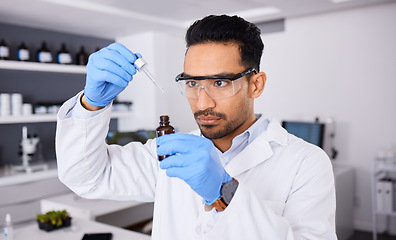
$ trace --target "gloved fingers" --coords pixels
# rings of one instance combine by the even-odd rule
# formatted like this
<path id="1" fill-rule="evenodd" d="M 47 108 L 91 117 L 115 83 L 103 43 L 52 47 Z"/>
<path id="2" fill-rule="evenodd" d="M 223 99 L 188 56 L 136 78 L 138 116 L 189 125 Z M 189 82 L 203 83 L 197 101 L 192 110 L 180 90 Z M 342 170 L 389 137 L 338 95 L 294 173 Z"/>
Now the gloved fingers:
<path id="1" fill-rule="evenodd" d="M 138 58 L 142 58 L 142 55 L 139 53 L 135 53 L 135 56 Z"/>
<path id="2" fill-rule="evenodd" d="M 110 70 L 116 66 L 126 72 L 129 76 L 136 74 L 136 67 L 126 58 L 122 55 L 116 51 L 109 49 L 105 48 L 100 51 L 99 55 L 95 58 L 93 57 L 94 62 L 95 61 L 99 61 L 110 64 L 108 65 L 103 64 L 102 68 L 103 67 L 105 67 Z"/>
<path id="3" fill-rule="evenodd" d="M 189 154 L 179 154 L 175 155 L 172 155 L 168 157 L 161 161 L 160 166 L 161 169 L 166 169 L 174 167 L 178 167 L 181 168 L 189 166 L 196 163 L 196 161 L 194 161 L 194 157 Z"/>
<path id="4" fill-rule="evenodd" d="M 176 140 L 189 141 L 191 142 L 196 141 L 206 141 L 204 140 L 211 141 L 209 140 L 204 138 L 196 135 L 183 133 L 179 133 L 175 134 L 170 134 L 161 136 L 158 138 L 157 139 L 157 145 L 159 140 L 159 144 L 162 144 L 160 143 L 168 141 L 172 140 Z"/>
<path id="5" fill-rule="evenodd" d="M 176 177 L 181 179 L 187 182 L 192 176 L 190 172 L 191 171 L 186 171 L 186 169 L 181 167 L 174 167 L 166 169 L 166 172 L 167 176 L 172 177 Z"/>
<path id="6" fill-rule="evenodd" d="M 119 86 L 124 86 L 125 88 L 132 79 L 132 75 L 128 74 L 125 70 L 115 63 L 102 58 L 95 59 L 91 59 L 89 64 L 87 67 L 87 75 L 91 76 L 91 78 L 99 82 L 101 81 L 105 82 L 109 82 Z"/>
<path id="7" fill-rule="evenodd" d="M 207 202 L 211 201 L 213 202 L 217 200 L 220 196 L 220 191 L 221 183 L 215 184 L 217 183 L 209 182 L 210 186 L 208 187 L 203 180 L 205 178 L 204 174 L 200 173 L 195 173 L 191 167 L 185 168 L 174 167 L 166 169 L 166 173 L 168 177 L 176 177 L 184 181 L 199 195 Z"/>
<path id="8" fill-rule="evenodd" d="M 120 43 L 113 43 L 104 49 L 109 49 L 109 50 L 117 52 L 118 54 L 122 56 L 129 61 L 130 64 L 132 64 L 136 61 L 137 57 L 135 54 L 123 45 Z"/>
<path id="9" fill-rule="evenodd" d="M 212 143 L 210 140 L 195 135 L 180 133 L 165 135 L 157 138 L 156 140 L 158 148 L 157 149 L 157 153 L 160 155 L 172 155 L 178 153 L 182 154 L 187 153 L 194 151 L 205 151 L 214 145 Z"/>
<path id="10" fill-rule="evenodd" d="M 97 107 L 102 106 L 107 106 L 109 103 L 115 99 L 115 95 L 106 90 L 103 90 L 106 88 L 100 86 L 96 88 L 85 88 L 84 90 L 85 96 L 89 104 L 90 104 Z M 120 92 L 124 88 L 113 85 L 112 84 L 113 89 L 112 91 L 117 88 L 120 90 L 115 90 Z"/>
<path id="11" fill-rule="evenodd" d="M 94 74 L 87 74 L 87 84 L 89 81 L 92 82 L 94 81 L 102 84 L 110 83 L 123 88 L 127 87 L 129 82 L 123 78 L 112 72 L 110 72 L 106 70 L 96 69 Z M 85 86 L 88 87 L 89 89 L 89 86 Z"/>

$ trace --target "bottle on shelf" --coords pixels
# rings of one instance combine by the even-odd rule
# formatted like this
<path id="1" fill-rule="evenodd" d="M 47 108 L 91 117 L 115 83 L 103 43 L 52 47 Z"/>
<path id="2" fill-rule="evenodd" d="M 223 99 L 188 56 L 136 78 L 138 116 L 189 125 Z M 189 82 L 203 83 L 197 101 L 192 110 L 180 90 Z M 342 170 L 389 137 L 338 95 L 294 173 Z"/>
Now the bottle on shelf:
<path id="1" fill-rule="evenodd" d="M 21 61 L 29 61 L 30 59 L 30 54 L 29 50 L 23 41 L 20 46 L 18 48 L 18 60 Z"/>
<path id="2" fill-rule="evenodd" d="M 164 135 L 169 134 L 175 133 L 175 129 L 170 124 L 169 116 L 167 115 L 163 115 L 161 116 L 160 117 L 160 125 L 156 130 L 156 137 L 159 137 Z M 168 155 L 162 156 L 159 155 L 158 158 L 159 161 L 161 161 L 167 157 L 168 157 Z"/>
<path id="3" fill-rule="evenodd" d="M 88 61 L 88 56 L 86 52 L 85 51 L 84 46 L 81 46 L 80 50 L 77 54 L 76 59 L 76 65 L 86 65 Z"/>
<path id="4" fill-rule="evenodd" d="M 61 64 L 71 64 L 72 62 L 72 57 L 70 53 L 66 48 L 66 44 L 64 43 L 62 43 L 61 49 L 58 51 L 57 56 L 57 62 Z"/>
<path id="5" fill-rule="evenodd" d="M 3 229 L 3 240 L 13 240 L 13 225 L 11 219 L 11 215 L 8 213 L 7 212 L 5 219 L 5 221 Z"/>
<path id="6" fill-rule="evenodd" d="M 4 40 L 3 38 L 0 43 L 0 59 L 3 60 L 8 60 L 9 56 L 9 48 L 5 41 Z"/>
<path id="7" fill-rule="evenodd" d="M 38 50 L 37 55 L 37 61 L 43 63 L 49 63 L 53 61 L 52 54 L 49 49 L 48 49 L 45 41 L 43 41 L 40 49 Z"/>

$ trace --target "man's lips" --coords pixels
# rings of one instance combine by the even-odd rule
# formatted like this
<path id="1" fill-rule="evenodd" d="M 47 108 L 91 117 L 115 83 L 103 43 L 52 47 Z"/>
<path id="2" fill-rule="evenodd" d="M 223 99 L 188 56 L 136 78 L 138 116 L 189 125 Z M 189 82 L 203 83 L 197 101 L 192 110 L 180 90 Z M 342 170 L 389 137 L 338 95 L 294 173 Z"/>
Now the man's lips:
<path id="1" fill-rule="evenodd" d="M 202 125 L 213 125 L 217 123 L 222 119 L 220 117 L 210 116 L 204 116 L 202 115 L 197 117 L 198 122 Z"/>

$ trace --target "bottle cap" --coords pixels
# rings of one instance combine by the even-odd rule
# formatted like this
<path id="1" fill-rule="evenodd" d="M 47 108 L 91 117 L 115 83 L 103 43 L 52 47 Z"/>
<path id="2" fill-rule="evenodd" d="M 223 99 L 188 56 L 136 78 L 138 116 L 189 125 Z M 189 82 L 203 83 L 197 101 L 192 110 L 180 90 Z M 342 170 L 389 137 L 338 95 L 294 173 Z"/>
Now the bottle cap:
<path id="1" fill-rule="evenodd" d="M 169 116 L 167 115 L 161 115 L 160 118 L 160 122 L 169 123 Z"/>

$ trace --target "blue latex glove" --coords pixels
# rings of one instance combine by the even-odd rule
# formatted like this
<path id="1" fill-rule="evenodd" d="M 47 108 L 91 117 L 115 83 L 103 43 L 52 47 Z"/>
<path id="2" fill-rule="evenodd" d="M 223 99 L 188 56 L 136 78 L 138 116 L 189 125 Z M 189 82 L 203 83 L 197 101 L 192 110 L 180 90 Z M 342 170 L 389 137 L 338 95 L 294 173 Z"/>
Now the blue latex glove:
<path id="1" fill-rule="evenodd" d="M 159 167 L 166 170 L 166 174 L 170 177 L 177 177 L 183 180 L 198 194 L 202 197 L 207 205 L 213 204 L 220 196 L 221 184 L 233 180 L 223 167 L 213 144 L 211 140 L 198 136 L 189 134 L 177 133 L 162 136 L 156 139 L 158 147 L 157 150 L 158 155 L 172 155 L 162 160 Z"/>
<path id="2" fill-rule="evenodd" d="M 142 55 L 133 53 L 120 43 L 114 43 L 90 55 L 87 67 L 86 85 L 84 91 L 85 96 L 89 104 L 97 107 L 102 106 L 106 106 L 114 100 L 118 94 L 124 90 L 132 79 L 137 69 L 133 64 L 137 58 Z"/>

